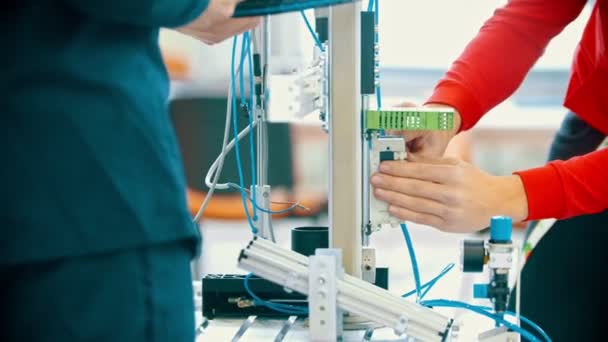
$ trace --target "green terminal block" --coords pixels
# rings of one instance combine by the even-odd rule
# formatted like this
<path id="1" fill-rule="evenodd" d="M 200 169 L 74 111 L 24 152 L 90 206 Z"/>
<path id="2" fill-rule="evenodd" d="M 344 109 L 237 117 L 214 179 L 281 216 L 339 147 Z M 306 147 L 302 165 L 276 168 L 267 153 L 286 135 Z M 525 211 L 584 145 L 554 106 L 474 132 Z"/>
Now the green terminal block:
<path id="1" fill-rule="evenodd" d="M 454 126 L 454 111 L 449 109 L 425 108 L 396 108 L 398 109 L 380 110 L 370 110 L 366 111 L 366 131 L 375 130 L 451 130 Z"/>

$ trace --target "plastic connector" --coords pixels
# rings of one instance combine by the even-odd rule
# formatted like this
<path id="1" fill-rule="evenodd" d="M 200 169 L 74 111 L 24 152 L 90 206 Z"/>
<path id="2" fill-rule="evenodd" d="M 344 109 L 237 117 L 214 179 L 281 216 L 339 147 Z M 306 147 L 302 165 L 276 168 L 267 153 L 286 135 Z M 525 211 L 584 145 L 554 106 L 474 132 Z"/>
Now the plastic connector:
<path id="1" fill-rule="evenodd" d="M 488 284 L 474 284 L 473 291 L 473 297 L 477 299 L 484 299 L 489 297 Z"/>

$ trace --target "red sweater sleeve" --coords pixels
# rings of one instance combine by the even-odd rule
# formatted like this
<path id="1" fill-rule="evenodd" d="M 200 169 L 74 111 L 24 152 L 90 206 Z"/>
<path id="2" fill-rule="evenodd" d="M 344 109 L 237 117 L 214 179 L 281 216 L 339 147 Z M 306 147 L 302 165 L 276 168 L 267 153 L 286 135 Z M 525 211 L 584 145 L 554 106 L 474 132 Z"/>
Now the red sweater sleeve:
<path id="1" fill-rule="evenodd" d="M 495 12 L 492 18 L 487 21 L 439 83 L 427 103 L 440 103 L 452 106 L 460 113 L 462 121 L 461 130 L 470 129 L 488 111 L 512 94 L 520 84 L 531 67 L 542 54 L 549 41 L 580 14 L 587 0 L 510 0 L 507 5 Z"/>
<path id="2" fill-rule="evenodd" d="M 606 177 L 606 167 L 608 163 L 608 149 L 604 149 L 583 156 L 574 158 L 567 161 L 554 161 L 543 167 L 517 172 L 523 182 L 528 202 L 528 220 L 532 220 L 552 217 L 559 219 L 585 214 L 597 213 L 608 208 L 608 177 Z"/>

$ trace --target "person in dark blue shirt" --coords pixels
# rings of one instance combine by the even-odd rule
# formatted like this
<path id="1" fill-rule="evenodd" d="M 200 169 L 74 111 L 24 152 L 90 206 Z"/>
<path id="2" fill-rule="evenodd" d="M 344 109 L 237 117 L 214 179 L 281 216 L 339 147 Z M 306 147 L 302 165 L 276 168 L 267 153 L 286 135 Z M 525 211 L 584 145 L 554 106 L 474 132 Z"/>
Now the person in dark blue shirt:
<path id="1" fill-rule="evenodd" d="M 207 43 L 215 43 L 254 27 L 258 18 L 231 19 L 237 0 L 114 0 L 92 1 L 70 0 L 9 0 L 2 3 L 0 40 L 5 46 L 0 62 L 2 118 L 0 142 L 3 164 L 0 173 L 0 228 L 0 341 L 192 341 L 194 337 L 194 316 L 190 261 L 197 251 L 199 237 L 186 206 L 184 173 L 172 125 L 168 113 L 168 77 L 160 53 L 158 38 L 160 27 L 175 28 Z"/>

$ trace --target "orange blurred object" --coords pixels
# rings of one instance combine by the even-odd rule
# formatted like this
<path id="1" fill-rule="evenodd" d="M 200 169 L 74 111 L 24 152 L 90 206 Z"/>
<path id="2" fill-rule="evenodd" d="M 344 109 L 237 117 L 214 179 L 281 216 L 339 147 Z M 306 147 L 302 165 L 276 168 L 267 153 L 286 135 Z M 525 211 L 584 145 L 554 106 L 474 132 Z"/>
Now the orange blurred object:
<path id="1" fill-rule="evenodd" d="M 171 80 L 183 80 L 188 78 L 190 74 L 190 66 L 186 57 L 182 54 L 163 50 L 162 54 L 164 62 Z"/>

